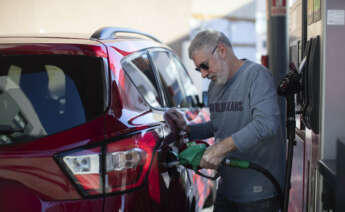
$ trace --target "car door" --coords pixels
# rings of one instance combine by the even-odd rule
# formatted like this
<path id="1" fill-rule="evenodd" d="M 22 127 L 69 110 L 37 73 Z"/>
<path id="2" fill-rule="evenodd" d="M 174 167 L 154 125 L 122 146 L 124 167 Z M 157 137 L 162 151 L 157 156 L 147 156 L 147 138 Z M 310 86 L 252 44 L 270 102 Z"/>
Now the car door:
<path id="1" fill-rule="evenodd" d="M 197 100 L 197 91 L 184 67 L 176 55 L 175 55 L 170 51 L 166 49 L 160 49 L 158 48 L 150 50 L 150 56 L 155 66 L 160 83 L 162 87 L 163 95 L 161 95 L 165 98 L 166 106 L 169 108 L 174 107 L 183 112 L 187 120 L 191 123 L 199 123 L 209 121 L 209 112 L 207 108 L 199 108 L 199 103 Z M 204 204 L 208 196 L 213 195 L 213 189 L 214 183 L 207 179 L 195 174 L 195 172 L 191 170 L 183 168 L 183 171 L 187 173 L 189 180 L 192 184 L 188 189 L 189 195 L 194 194 L 194 201 L 197 207 L 201 208 Z M 213 175 L 214 173 L 208 170 L 202 170 L 203 173 L 207 175 Z M 209 144 L 213 144 L 213 139 L 208 139 Z"/>
<path id="2" fill-rule="evenodd" d="M 176 152 L 177 152 L 176 141 L 172 140 L 164 139 L 162 143 L 157 150 L 158 154 L 160 194 L 161 211 L 190 211 L 190 205 L 188 201 L 186 185 L 190 184 L 187 177 L 187 173 L 183 166 L 175 166 L 168 168 L 167 164 L 177 161 Z M 152 65 L 151 57 L 150 57 L 147 49 L 133 54 L 123 59 L 121 63 L 124 70 L 143 97 L 146 102 L 150 107 L 156 119 L 160 119 L 163 120 L 163 114 L 166 109 L 166 100 L 163 96 L 163 92 L 161 90 L 160 81 L 159 81 Z M 162 122 L 162 128 L 166 138 L 169 133 L 169 128 Z"/>

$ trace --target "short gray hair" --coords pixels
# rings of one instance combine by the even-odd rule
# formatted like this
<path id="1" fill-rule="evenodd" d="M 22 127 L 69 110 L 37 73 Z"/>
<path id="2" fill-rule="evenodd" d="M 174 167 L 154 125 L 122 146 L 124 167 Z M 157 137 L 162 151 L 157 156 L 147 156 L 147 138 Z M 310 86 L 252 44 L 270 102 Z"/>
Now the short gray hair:
<path id="1" fill-rule="evenodd" d="M 203 48 L 207 48 L 210 49 L 217 45 L 220 42 L 226 45 L 231 48 L 232 48 L 231 42 L 229 40 L 225 34 L 219 31 L 209 29 L 209 30 L 202 31 L 198 33 L 192 41 L 188 49 L 189 57 L 190 58 L 192 59 L 192 55 L 194 52 Z"/>

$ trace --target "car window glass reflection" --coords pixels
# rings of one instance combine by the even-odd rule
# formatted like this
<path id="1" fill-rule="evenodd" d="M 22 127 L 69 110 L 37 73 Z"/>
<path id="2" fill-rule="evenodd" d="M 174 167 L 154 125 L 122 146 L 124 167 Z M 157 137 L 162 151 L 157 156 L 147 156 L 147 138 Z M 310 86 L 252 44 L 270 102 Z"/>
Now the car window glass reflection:
<path id="1" fill-rule="evenodd" d="M 182 82 L 178 76 L 180 71 L 181 71 L 181 67 L 175 62 L 168 52 L 162 51 L 156 51 L 152 53 L 152 59 L 159 73 L 163 88 L 167 101 L 168 107 L 187 107 L 191 106 L 187 99 L 187 98 L 183 89 Z"/>
<path id="2" fill-rule="evenodd" d="M 198 93 L 196 87 L 194 86 L 190 77 L 187 73 L 185 69 L 181 63 L 177 58 L 176 56 L 172 56 L 173 63 L 176 65 L 178 71 L 178 75 L 181 81 L 182 81 L 182 85 L 187 96 L 195 97 Z"/>
<path id="3" fill-rule="evenodd" d="M 104 103 L 100 98 L 102 95 L 102 90 L 93 89 L 90 91 L 88 85 L 92 81 L 93 84 L 99 84 L 101 88 L 102 78 L 100 70 L 97 71 L 93 69 L 102 69 L 99 59 L 76 56 L 64 56 L 40 55 L 38 56 L 15 56 L 17 57 L 6 56 L 1 58 L 0 71 L 0 124 L 3 129 L 9 129 L 10 133 L 3 130 L 0 134 L 0 145 L 5 144 L 25 141 L 56 133 L 68 129 L 72 128 L 94 118 L 102 113 Z"/>
<path id="4" fill-rule="evenodd" d="M 123 62 L 122 65 L 127 74 L 128 74 L 137 88 L 141 94 L 150 105 L 154 107 L 161 107 L 162 104 L 160 96 L 159 98 L 158 86 L 156 82 L 153 70 L 151 65 L 146 54 L 142 54 L 134 58 L 132 58 Z"/>

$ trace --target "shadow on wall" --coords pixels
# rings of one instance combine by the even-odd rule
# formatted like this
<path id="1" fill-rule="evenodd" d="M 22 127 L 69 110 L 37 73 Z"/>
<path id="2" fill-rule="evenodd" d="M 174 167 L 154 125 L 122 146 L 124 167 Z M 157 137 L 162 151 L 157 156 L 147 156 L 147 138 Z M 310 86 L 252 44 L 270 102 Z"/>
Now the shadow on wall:
<path id="1" fill-rule="evenodd" d="M 234 45 L 234 47 L 238 46 L 247 47 L 255 47 L 255 0 L 250 3 L 246 4 L 239 8 L 230 12 L 226 15 L 222 16 L 212 15 L 205 13 L 192 13 L 192 20 L 195 20 L 198 26 L 196 27 L 191 26 L 190 33 L 181 36 L 175 40 L 168 43 L 168 45 L 175 51 L 177 55 L 181 57 L 185 54 L 181 53 L 184 51 L 183 47 L 183 43 L 189 41 L 199 32 L 203 30 L 211 28 L 217 30 L 222 31 L 228 36 L 230 40 Z M 243 40 L 244 30 L 246 35 L 252 35 L 249 42 Z M 246 27 L 251 28 L 246 32 Z M 254 27 L 250 27 L 251 24 Z"/>
<path id="2" fill-rule="evenodd" d="M 183 35 L 183 36 L 169 43 L 168 44 L 169 47 L 172 48 L 179 57 L 182 57 L 183 53 L 182 55 L 183 49 L 183 43 L 189 41 L 190 41 L 190 39 L 189 35 Z"/>

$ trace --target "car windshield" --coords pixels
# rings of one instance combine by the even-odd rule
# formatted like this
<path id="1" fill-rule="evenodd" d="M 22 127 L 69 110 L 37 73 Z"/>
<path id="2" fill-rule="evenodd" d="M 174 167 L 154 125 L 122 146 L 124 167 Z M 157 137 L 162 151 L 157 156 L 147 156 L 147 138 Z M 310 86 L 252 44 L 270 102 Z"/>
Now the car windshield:
<path id="1" fill-rule="evenodd" d="M 103 112 L 105 107 L 104 96 L 104 72 L 103 63 L 101 59 L 95 57 L 83 56 L 59 55 L 25 55 L 21 56 L 0 56 L 0 145 L 16 143 L 30 140 L 53 134 L 77 126 L 95 118 Z"/>

